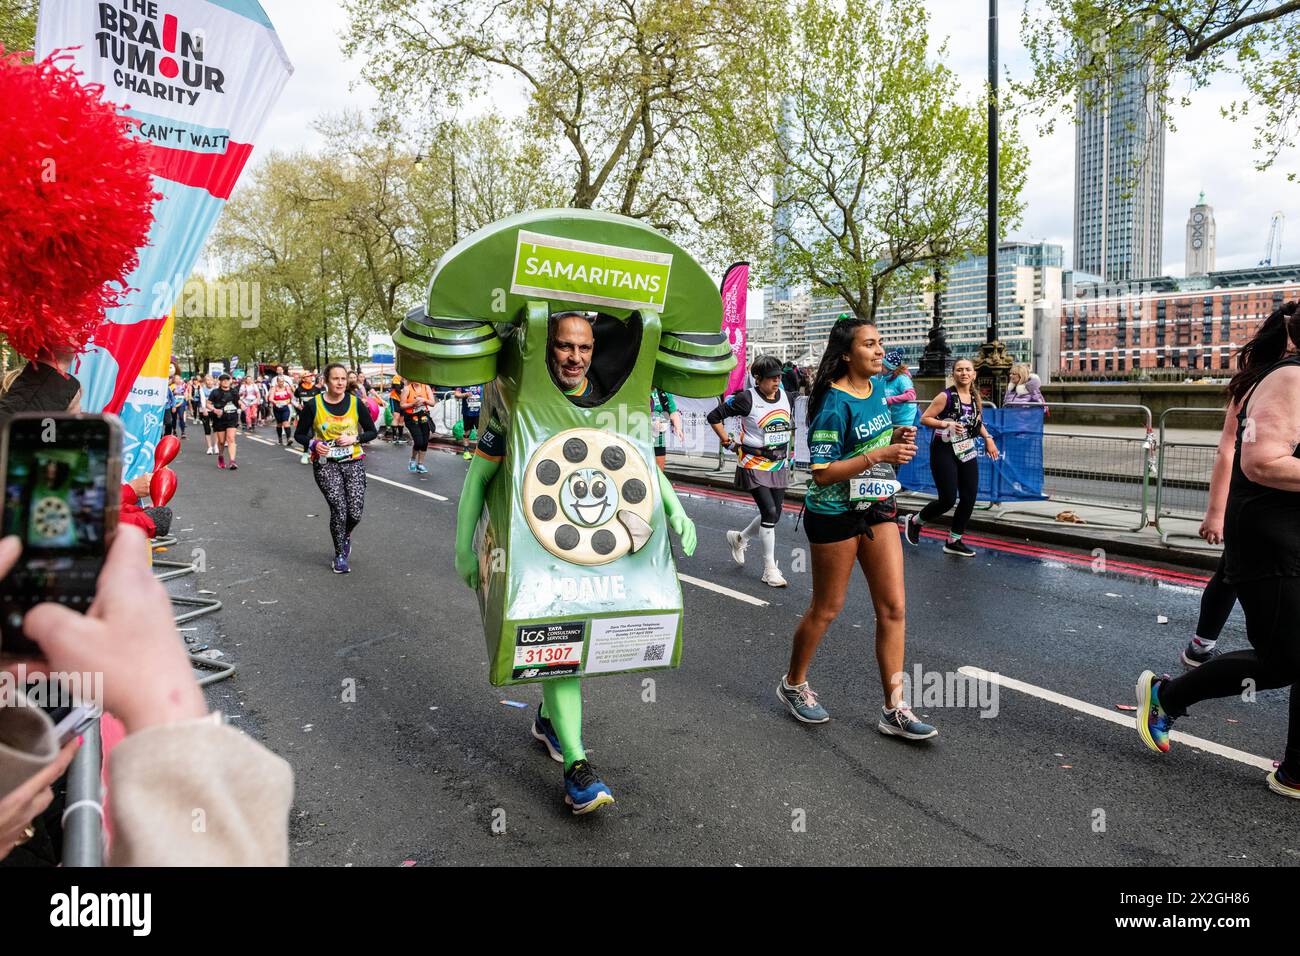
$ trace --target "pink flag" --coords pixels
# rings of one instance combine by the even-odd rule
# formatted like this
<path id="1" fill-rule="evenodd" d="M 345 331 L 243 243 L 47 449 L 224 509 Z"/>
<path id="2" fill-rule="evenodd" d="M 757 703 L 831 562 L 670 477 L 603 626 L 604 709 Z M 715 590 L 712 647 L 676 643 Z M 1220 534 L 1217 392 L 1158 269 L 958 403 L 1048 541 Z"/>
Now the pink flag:
<path id="1" fill-rule="evenodd" d="M 746 374 L 746 327 L 747 289 L 749 274 L 749 263 L 739 262 L 730 266 L 724 275 L 721 285 L 721 294 L 723 310 L 722 333 L 728 340 L 738 364 L 732 372 L 728 383 L 727 394 L 740 390 L 744 385 Z"/>

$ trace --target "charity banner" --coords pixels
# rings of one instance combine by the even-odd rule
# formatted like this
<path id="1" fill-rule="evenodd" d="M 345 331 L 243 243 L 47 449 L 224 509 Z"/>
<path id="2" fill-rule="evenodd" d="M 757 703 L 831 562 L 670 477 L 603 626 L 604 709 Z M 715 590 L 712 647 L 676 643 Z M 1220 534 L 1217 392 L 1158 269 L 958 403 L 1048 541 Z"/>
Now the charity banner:
<path id="1" fill-rule="evenodd" d="M 121 105 L 139 137 L 149 144 L 155 190 L 162 195 L 154 204 L 155 219 L 122 305 L 107 312 L 105 319 L 71 369 L 82 385 L 82 409 L 117 413 L 124 423 L 123 474 L 127 480 L 152 469 L 153 449 L 161 436 L 164 390 L 156 386 L 156 369 L 145 369 L 151 354 L 171 348 L 171 313 L 210 232 L 249 159 L 258 134 L 293 69 L 269 19 L 256 0 L 41 0 L 37 28 L 37 57 L 64 50 L 84 83 L 103 85 L 103 99 Z M 220 318 L 255 324 L 256 316 L 233 314 Z"/>
<path id="2" fill-rule="evenodd" d="M 748 262 L 738 262 L 728 268 L 721 283 L 721 295 L 723 308 L 722 333 L 728 340 L 737 363 L 730 376 L 726 394 L 730 394 L 743 388 L 747 377 L 746 348 L 747 324 L 746 318 L 749 266 Z"/>

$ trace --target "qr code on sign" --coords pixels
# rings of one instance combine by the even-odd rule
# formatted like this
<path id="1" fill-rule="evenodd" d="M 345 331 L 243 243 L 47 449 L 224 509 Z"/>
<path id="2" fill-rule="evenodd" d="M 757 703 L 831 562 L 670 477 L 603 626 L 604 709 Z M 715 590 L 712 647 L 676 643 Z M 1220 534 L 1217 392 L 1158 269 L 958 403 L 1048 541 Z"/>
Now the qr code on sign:
<path id="1" fill-rule="evenodd" d="M 661 644 L 648 645 L 645 650 L 644 661 L 659 661 L 663 660 L 666 648 L 666 644 L 660 643 Z"/>

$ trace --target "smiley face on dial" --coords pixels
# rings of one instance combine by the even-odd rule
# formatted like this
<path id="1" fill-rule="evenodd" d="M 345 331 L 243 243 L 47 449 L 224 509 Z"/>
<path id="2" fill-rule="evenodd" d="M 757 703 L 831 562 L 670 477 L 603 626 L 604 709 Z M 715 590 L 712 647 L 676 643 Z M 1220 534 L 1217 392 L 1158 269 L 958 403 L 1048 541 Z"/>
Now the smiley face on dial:
<path id="1" fill-rule="evenodd" d="M 643 456 L 625 438 L 604 431 L 582 428 L 561 432 L 538 447 L 528 464 L 523 484 L 524 511 L 533 534 L 548 552 L 569 562 L 585 565 L 605 564 L 642 548 L 652 535 L 653 498 L 650 473 Z"/>

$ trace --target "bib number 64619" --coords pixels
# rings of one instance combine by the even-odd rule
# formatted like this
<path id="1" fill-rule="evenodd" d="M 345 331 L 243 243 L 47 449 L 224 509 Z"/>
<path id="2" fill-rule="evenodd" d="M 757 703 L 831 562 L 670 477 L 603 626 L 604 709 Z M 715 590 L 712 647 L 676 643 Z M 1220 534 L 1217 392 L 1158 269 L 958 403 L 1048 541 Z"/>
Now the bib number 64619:
<path id="1" fill-rule="evenodd" d="M 888 480 L 867 475 L 854 477 L 849 480 L 849 500 L 854 501 L 882 501 L 894 496 L 902 489 L 901 483 L 895 480 Z"/>

